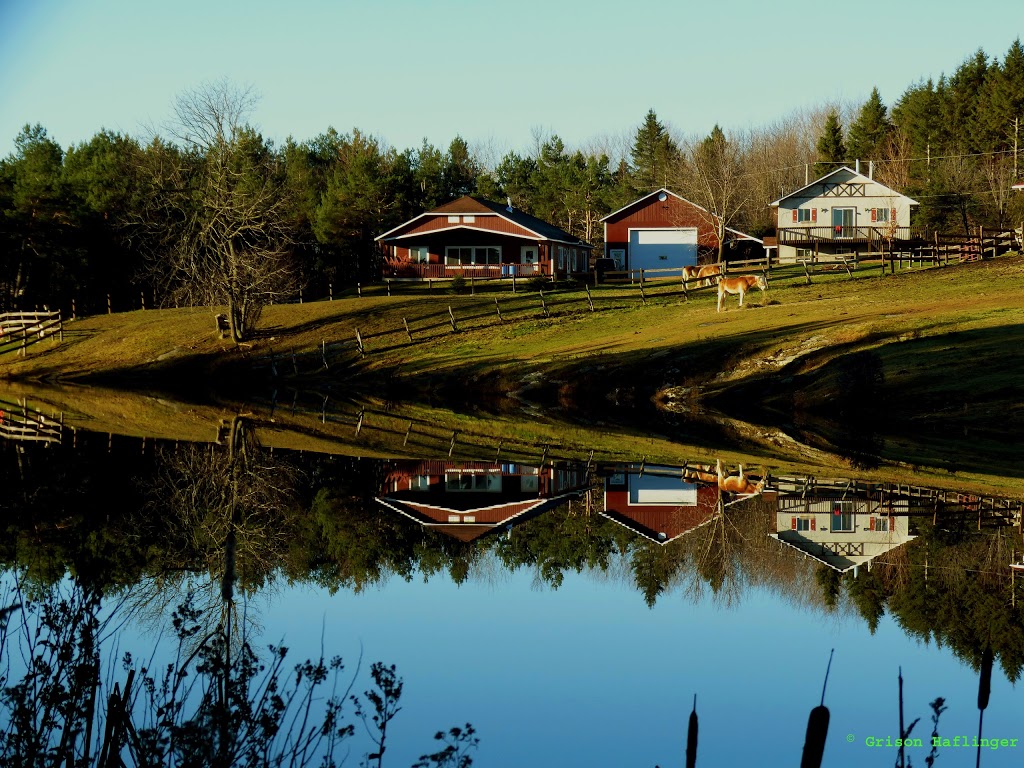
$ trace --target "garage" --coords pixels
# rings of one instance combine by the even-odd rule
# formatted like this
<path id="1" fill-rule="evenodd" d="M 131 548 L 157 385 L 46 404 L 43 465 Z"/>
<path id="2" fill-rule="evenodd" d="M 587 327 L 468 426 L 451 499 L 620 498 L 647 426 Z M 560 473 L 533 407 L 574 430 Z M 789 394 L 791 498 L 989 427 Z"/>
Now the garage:
<path id="1" fill-rule="evenodd" d="M 629 270 L 678 268 L 697 264 L 697 249 L 698 233 L 697 228 L 659 228 L 655 229 L 629 229 L 628 266 Z"/>

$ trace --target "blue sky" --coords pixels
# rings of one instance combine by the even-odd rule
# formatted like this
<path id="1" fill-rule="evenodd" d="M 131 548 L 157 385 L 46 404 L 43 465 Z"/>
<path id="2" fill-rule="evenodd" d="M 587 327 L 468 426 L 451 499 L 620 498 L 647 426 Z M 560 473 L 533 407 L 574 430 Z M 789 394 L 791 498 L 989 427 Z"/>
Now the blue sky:
<path id="1" fill-rule="evenodd" d="M 0 0 L 0 155 L 7 155 L 22 124 L 39 122 L 64 146 L 88 139 L 102 127 L 133 134 L 169 118 L 172 99 L 183 90 L 222 77 L 253 86 L 262 96 L 254 119 L 268 137 L 308 139 L 333 126 L 343 132 L 357 126 L 400 148 L 418 145 L 423 138 L 445 147 L 456 134 L 499 151 L 529 148 L 533 128 L 558 133 L 571 146 L 633 130 L 649 107 L 683 133 L 705 133 L 717 122 L 732 129 L 763 125 L 798 109 L 837 100 L 861 101 L 876 84 L 889 105 L 915 80 L 951 70 L 979 47 L 1001 58 L 1022 27 L 1024 12 L 1018 0 L 990 0 L 982 13 L 968 13 L 960 0 L 909 0 L 896 4 L 854 4 L 840 11 L 829 4 L 735 0 L 628 5 L 601 0 L 489 2 L 461 0 L 344 0 L 282 3 L 197 0 L 161 3 L 97 0 L 93 2 L 36 2 Z"/>

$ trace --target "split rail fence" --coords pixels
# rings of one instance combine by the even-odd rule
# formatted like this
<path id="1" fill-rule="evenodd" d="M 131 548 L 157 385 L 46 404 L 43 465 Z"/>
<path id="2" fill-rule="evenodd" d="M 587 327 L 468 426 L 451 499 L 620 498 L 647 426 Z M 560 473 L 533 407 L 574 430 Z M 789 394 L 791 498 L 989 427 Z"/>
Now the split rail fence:
<path id="1" fill-rule="evenodd" d="M 29 346 L 48 338 L 52 341 L 63 340 L 63 323 L 60 312 L 50 312 L 11 312 L 0 314 L 0 355 L 13 352 L 24 356 Z"/>

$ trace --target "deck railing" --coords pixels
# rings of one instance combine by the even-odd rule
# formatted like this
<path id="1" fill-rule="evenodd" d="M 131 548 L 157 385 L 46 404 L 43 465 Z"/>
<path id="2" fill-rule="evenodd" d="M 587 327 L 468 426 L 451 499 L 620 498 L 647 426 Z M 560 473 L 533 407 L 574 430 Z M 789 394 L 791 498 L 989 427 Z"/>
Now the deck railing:
<path id="1" fill-rule="evenodd" d="M 815 243 L 885 242 L 890 240 L 901 241 L 920 240 L 926 237 L 925 231 L 919 227 L 901 226 L 897 227 L 879 226 L 852 226 L 835 225 L 831 226 L 796 227 L 778 229 L 778 244 L 789 245 Z"/>
<path id="2" fill-rule="evenodd" d="M 458 265 L 436 264 L 428 264 L 391 261 L 384 264 L 383 277 L 395 279 L 453 279 L 457 277 L 485 279 L 520 277 L 529 277 L 540 274 L 540 264 L 530 264 Z"/>

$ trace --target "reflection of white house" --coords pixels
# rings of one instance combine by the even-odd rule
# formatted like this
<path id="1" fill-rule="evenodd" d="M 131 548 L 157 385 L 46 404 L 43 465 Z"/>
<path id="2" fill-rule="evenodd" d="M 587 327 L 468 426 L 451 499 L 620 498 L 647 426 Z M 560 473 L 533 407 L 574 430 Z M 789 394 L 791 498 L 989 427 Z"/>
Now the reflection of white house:
<path id="1" fill-rule="evenodd" d="M 919 234 L 912 231 L 910 225 L 911 207 L 918 205 L 916 201 L 849 167 L 842 167 L 771 203 L 777 210 L 779 261 L 790 262 L 818 257 L 831 259 L 839 255 L 880 250 L 886 243 L 889 250 L 896 249 L 914 240 Z"/>
<path id="2" fill-rule="evenodd" d="M 856 498 L 852 499 L 780 497 L 777 514 L 776 533 L 770 535 L 785 544 L 791 546 L 839 571 L 846 571 L 865 563 L 917 537 L 909 534 L 908 501 L 902 500 L 880 503 L 876 500 Z"/>

